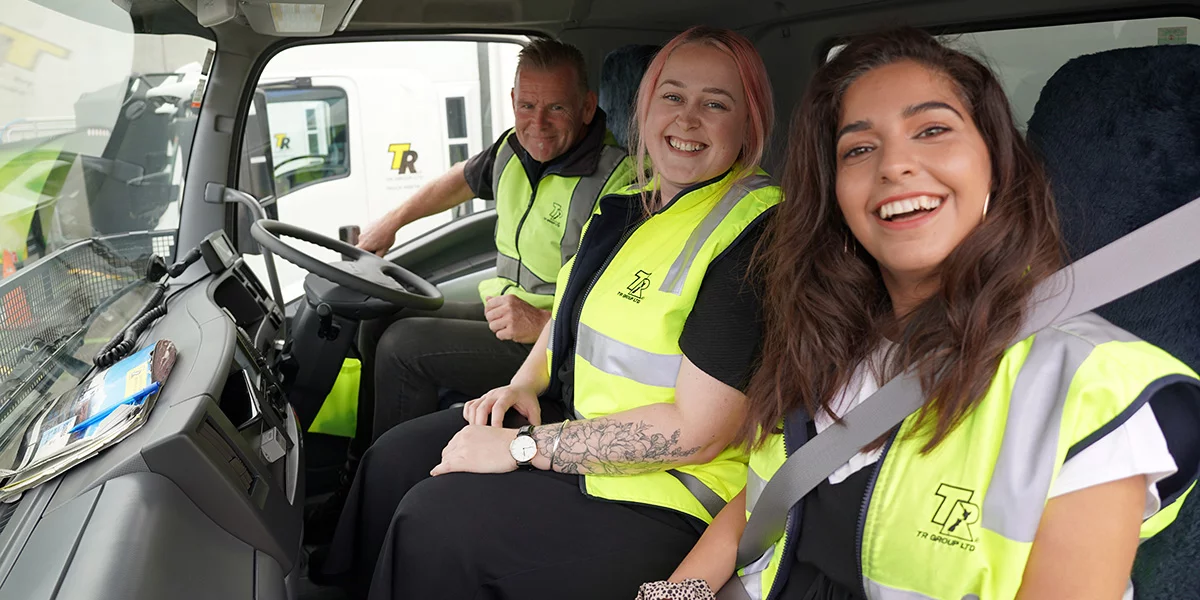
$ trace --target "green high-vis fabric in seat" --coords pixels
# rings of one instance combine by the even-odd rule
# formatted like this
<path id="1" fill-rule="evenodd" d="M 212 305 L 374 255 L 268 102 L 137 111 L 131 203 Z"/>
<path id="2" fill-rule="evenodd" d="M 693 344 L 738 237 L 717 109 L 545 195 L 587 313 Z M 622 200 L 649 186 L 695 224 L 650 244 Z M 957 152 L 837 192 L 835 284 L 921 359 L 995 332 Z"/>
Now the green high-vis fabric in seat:
<path id="1" fill-rule="evenodd" d="M 317 433 L 352 438 L 355 433 L 357 418 L 357 402 L 361 371 L 361 362 L 357 359 L 348 359 L 344 361 L 333 387 L 326 398 L 308 431 L 312 433 Z"/>

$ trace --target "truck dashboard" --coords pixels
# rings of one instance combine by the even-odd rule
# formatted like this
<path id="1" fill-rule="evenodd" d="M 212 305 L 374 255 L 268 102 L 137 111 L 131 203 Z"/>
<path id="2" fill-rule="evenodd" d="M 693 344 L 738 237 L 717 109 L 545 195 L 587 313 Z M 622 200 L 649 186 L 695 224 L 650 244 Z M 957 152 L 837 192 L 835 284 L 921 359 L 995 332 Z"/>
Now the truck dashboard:
<path id="1" fill-rule="evenodd" d="M 287 574 L 292 572 L 299 553 L 304 483 L 303 447 L 295 416 L 281 396 L 277 374 L 264 358 L 283 316 L 249 268 L 239 259 L 233 267 L 187 289 L 171 300 L 168 311 L 142 338 L 146 343 L 167 338 L 178 347 L 178 360 L 146 423 L 131 436 L 49 482 L 24 492 L 18 500 L 0 507 L 0 598 L 42 599 L 61 598 L 119 599 L 160 598 L 286 598 Z M 279 416 L 291 443 L 284 456 L 272 460 L 260 448 L 270 410 Z"/>

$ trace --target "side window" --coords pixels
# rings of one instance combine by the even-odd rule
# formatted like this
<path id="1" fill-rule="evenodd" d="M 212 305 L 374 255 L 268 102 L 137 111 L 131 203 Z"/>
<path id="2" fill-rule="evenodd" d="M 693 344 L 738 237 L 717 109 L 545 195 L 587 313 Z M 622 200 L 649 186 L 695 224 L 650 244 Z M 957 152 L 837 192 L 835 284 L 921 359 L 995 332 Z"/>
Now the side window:
<path id="1" fill-rule="evenodd" d="M 525 38 L 497 38 L 493 41 L 425 40 L 339 42 L 326 40 L 288 48 L 271 57 L 263 67 L 246 118 L 238 187 L 264 200 L 279 220 L 337 239 L 345 226 L 366 228 L 453 166 L 490 147 L 514 123 L 509 95 L 515 78 L 516 57 Z M 396 233 L 397 246 L 488 206 L 476 198 L 444 212 L 413 222 Z M 275 261 L 287 300 L 302 296 L 305 272 L 285 261 Z M 303 249 L 314 256 L 330 262 L 340 259 L 335 253 L 309 246 Z M 260 256 L 248 256 L 246 262 L 266 277 Z"/>
<path id="2" fill-rule="evenodd" d="M 1073 58 L 1113 49 L 1172 44 L 1200 44 L 1200 19 L 1186 17 L 1157 18 L 1070 24 L 1053 26 L 987 31 L 941 36 L 943 41 L 974 56 L 982 57 L 998 76 L 1011 103 L 1017 125 L 1023 130 L 1046 82 L 1060 67 Z M 839 52 L 842 46 L 834 46 L 827 55 L 827 60 Z"/>
<path id="3" fill-rule="evenodd" d="M 950 43 L 977 56 L 982 55 L 997 74 L 1010 100 L 1017 125 L 1023 130 L 1046 82 L 1063 64 L 1076 57 L 1114 49 L 1171 44 L 1200 44 L 1200 19 L 1181 17 L 1159 18 L 1072 24 L 1044 27 L 979 32 L 947 37 Z"/>
<path id="4" fill-rule="evenodd" d="M 470 145 L 468 137 L 468 131 L 466 109 L 466 98 L 462 96 L 445 97 L 446 114 L 445 118 L 448 158 L 448 165 L 452 166 L 466 160 L 470 157 Z M 455 219 L 464 217 L 474 212 L 474 201 L 463 204 L 452 209 L 452 215 Z"/>
<path id="5" fill-rule="evenodd" d="M 347 96 L 345 90 L 337 87 L 305 87 L 292 84 L 279 84 L 265 89 L 276 199 L 281 198 L 300 187 L 349 175 L 352 171 L 349 156 Z"/>

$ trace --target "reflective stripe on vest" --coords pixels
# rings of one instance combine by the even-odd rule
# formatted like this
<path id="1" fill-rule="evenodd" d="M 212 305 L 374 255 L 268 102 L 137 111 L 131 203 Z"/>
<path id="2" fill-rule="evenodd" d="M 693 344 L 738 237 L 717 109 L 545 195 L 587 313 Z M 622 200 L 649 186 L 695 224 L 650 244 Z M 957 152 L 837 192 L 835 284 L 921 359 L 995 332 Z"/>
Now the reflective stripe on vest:
<path id="1" fill-rule="evenodd" d="M 625 151 L 618 147 L 605 145 L 602 151 L 595 173 L 591 176 L 581 178 L 573 191 L 569 207 L 566 226 L 561 240 L 562 258 L 561 264 L 565 264 L 575 253 L 578 249 L 584 225 L 593 213 L 597 202 L 601 197 L 607 182 L 627 158 Z"/>
<path id="2" fill-rule="evenodd" d="M 905 421 L 868 487 L 860 560 L 869 599 L 900 600 L 935 598 L 1012 598 L 1017 593 L 1032 544 L 1057 473 L 1073 447 L 1123 422 L 1147 401 L 1145 390 L 1180 381 L 1199 386 L 1195 373 L 1168 354 L 1090 313 L 1037 333 L 1007 349 L 988 391 L 962 422 L 929 454 L 920 452 L 927 438 L 914 431 L 916 416 Z M 747 514 L 751 513 L 766 481 L 786 459 L 779 436 L 772 436 L 762 450 L 751 455 L 747 484 Z M 1143 537 L 1150 537 L 1175 517 L 1166 507 L 1143 525 Z M 778 567 L 762 570 L 758 587 L 771 590 Z M 776 543 L 776 553 L 786 544 L 793 530 Z M 744 587 L 752 577 L 743 575 Z"/>
<path id="3" fill-rule="evenodd" d="M 737 181 L 733 171 L 717 181 L 686 192 L 636 227 L 594 280 L 586 297 L 576 301 L 581 315 L 577 325 L 573 375 L 575 418 L 595 418 L 650 404 L 675 402 L 675 387 L 683 357 L 677 342 L 709 265 L 742 234 L 745 229 L 781 198 L 778 188 L 770 186 L 763 172 Z M 670 471 L 624 476 L 587 475 L 584 479 L 585 492 L 594 497 L 659 506 L 688 514 L 707 522 L 742 488 L 745 480 L 745 452 L 727 449 L 710 463 L 680 467 Z M 573 260 L 559 274 L 559 285 L 567 284 Z M 674 279 L 668 289 L 662 289 L 664 277 Z M 550 364 L 554 364 L 552 343 L 548 351 Z M 639 193 L 632 186 L 626 193 Z"/>
<path id="4" fill-rule="evenodd" d="M 705 485 L 702 481 L 692 474 L 677 470 L 668 470 L 667 473 L 671 475 L 681 482 L 688 490 L 705 508 L 711 516 L 715 517 L 725 506 L 727 502 Z"/>
<path id="5" fill-rule="evenodd" d="M 1049 495 L 1055 469 L 1063 414 L 1070 387 L 1079 368 L 1098 344 L 1113 341 L 1138 342 L 1136 337 L 1114 327 L 1101 328 L 1087 321 L 1072 324 L 1077 328 L 1088 328 L 1088 334 L 1082 337 L 1057 330 L 1046 331 L 1034 337 L 1029 354 L 1016 379 L 1011 395 L 1021 401 L 1008 403 L 1007 421 L 999 454 L 982 506 L 982 526 L 1014 541 L 1032 543 L 1042 516 L 1045 500 Z"/>
<path id="6" fill-rule="evenodd" d="M 496 259 L 496 272 L 498 276 L 517 283 L 523 289 L 534 294 L 553 295 L 556 287 L 554 283 L 543 280 L 531 272 L 517 259 L 498 252 Z"/>
<path id="7" fill-rule="evenodd" d="M 499 199 L 500 182 L 503 172 L 507 166 L 515 156 L 515 151 L 506 138 L 499 151 L 493 164 L 492 183 L 493 196 Z"/>
<path id="8" fill-rule="evenodd" d="M 870 580 L 866 578 L 865 583 L 868 598 L 872 600 L 940 600 L 920 593 L 891 588 Z M 962 597 L 962 600 L 979 600 L 978 596 L 974 594 L 969 594 Z"/>
<path id="9" fill-rule="evenodd" d="M 536 192 L 510 142 L 510 137 L 506 137 L 497 152 L 491 175 L 497 215 L 495 235 L 497 252 L 496 277 L 479 283 L 480 299 L 511 292 L 537 308 L 546 309 L 552 306 L 556 275 L 561 267 L 577 250 L 581 228 L 593 211 L 600 196 L 623 188 L 631 178 L 631 171 L 624 150 L 606 143 L 601 149 L 597 167 L 591 175 L 580 177 L 565 177 L 550 173 L 536 183 Z"/>
<path id="10" fill-rule="evenodd" d="M 598 332 L 581 322 L 578 331 L 576 354 L 598 369 L 606 373 L 638 382 L 649 386 L 673 388 L 675 384 L 682 361 L 682 354 L 656 354 L 616 340 Z"/>
<path id="11" fill-rule="evenodd" d="M 731 212 L 741 198 L 751 191 L 758 190 L 770 185 L 770 179 L 765 175 L 756 175 L 741 180 L 727 192 L 696 229 L 692 231 L 682 251 L 671 266 L 663 280 L 660 291 L 668 292 L 676 295 L 680 294 L 688 272 L 697 254 L 718 226 Z"/>

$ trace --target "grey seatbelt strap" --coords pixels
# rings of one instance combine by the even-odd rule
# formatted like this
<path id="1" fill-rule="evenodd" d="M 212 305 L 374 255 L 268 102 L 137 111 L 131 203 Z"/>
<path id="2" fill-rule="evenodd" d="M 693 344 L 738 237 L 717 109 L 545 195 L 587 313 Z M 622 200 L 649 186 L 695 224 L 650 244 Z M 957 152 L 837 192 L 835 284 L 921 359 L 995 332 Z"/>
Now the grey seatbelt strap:
<path id="1" fill-rule="evenodd" d="M 1198 198 L 1075 262 L 1041 283 L 1034 293 L 1034 303 L 1018 336 L 1019 340 L 1051 325 L 1093 310 L 1148 285 L 1200 260 L 1200 202 Z M 834 425 L 817 435 L 788 458 L 766 485 L 753 509 L 738 548 L 738 565 L 748 565 L 761 557 L 783 534 L 788 513 L 794 504 L 863 448 L 886 433 L 922 406 L 924 400 L 918 378 L 912 371 L 890 381 L 847 414 L 840 425 Z M 734 600 L 748 597 L 736 577 L 717 596 L 722 600 Z"/>

